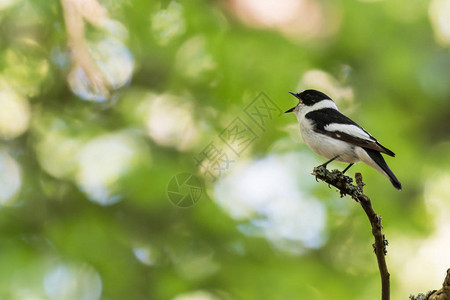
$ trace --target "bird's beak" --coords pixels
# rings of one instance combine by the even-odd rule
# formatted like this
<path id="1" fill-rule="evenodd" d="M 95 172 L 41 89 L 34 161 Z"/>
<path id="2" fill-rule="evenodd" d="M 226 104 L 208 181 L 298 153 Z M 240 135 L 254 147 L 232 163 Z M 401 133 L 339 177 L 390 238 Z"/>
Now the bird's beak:
<path id="1" fill-rule="evenodd" d="M 293 112 L 296 107 L 294 107 L 290 109 L 286 111 L 284 112 L 287 113 Z"/>
<path id="2" fill-rule="evenodd" d="M 293 112 L 296 107 L 294 107 L 290 109 L 285 112 L 286 113 L 288 113 Z M 291 94 L 300 100 L 301 99 L 299 99 L 297 94 L 293 92 L 288 92 Z"/>

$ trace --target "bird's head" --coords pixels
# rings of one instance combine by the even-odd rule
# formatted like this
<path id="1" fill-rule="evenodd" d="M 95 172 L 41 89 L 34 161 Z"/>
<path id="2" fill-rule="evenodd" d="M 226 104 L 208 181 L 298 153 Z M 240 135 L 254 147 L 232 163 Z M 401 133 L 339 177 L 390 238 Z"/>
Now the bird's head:
<path id="1" fill-rule="evenodd" d="M 330 97 L 323 93 L 319 91 L 312 89 L 308 89 L 301 92 L 299 93 L 289 92 L 298 99 L 299 99 L 299 103 L 294 107 L 286 111 L 285 113 L 293 112 L 297 112 L 300 108 L 302 104 L 306 106 L 312 106 L 317 103 L 324 100 L 332 100 Z"/>

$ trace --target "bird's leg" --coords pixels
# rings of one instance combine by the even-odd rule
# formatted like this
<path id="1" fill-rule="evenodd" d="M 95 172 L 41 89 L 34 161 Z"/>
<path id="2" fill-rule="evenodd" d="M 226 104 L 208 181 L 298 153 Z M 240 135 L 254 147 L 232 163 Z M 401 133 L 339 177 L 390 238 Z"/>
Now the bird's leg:
<path id="1" fill-rule="evenodd" d="M 342 172 L 344 175 L 345 173 L 345 172 L 355 163 L 352 163 L 348 165 Z"/>
<path id="2" fill-rule="evenodd" d="M 321 165 L 320 166 L 324 167 L 325 169 L 327 165 L 339 157 L 339 155 L 338 155 L 334 157 L 328 161 Z"/>

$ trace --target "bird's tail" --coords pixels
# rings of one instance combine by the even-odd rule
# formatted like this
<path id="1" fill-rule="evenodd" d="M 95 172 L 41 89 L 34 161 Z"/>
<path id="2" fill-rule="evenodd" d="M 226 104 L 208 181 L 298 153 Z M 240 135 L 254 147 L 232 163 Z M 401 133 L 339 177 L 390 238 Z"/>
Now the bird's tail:
<path id="1" fill-rule="evenodd" d="M 400 190 L 402 189 L 402 185 L 390 169 L 384 159 L 380 152 L 379 152 L 375 150 L 364 148 L 364 149 L 373 161 L 377 164 L 378 168 L 375 168 L 380 171 L 384 171 L 380 173 L 382 173 L 389 178 L 391 182 L 396 189 Z"/>

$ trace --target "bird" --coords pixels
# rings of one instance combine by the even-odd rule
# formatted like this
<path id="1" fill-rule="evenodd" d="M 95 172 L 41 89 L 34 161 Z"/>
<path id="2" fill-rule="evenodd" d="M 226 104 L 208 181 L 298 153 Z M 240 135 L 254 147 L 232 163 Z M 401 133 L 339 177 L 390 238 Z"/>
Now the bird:
<path id="1" fill-rule="evenodd" d="M 369 133 L 355 122 L 340 112 L 335 103 L 331 98 L 322 92 L 312 89 L 307 89 L 299 93 L 289 92 L 299 100 L 298 104 L 284 113 L 294 112 L 300 125 L 301 136 L 306 144 L 310 148 L 316 153 L 329 160 L 321 165 L 325 167 L 333 161 L 345 162 L 350 164 L 343 170 L 343 174 L 354 164 L 358 162 L 362 162 L 378 171 L 385 176 L 389 178 L 392 184 L 396 189 L 401 190 L 402 186 L 400 182 L 388 166 L 381 153 L 395 157 L 395 153 L 382 145 Z"/>

